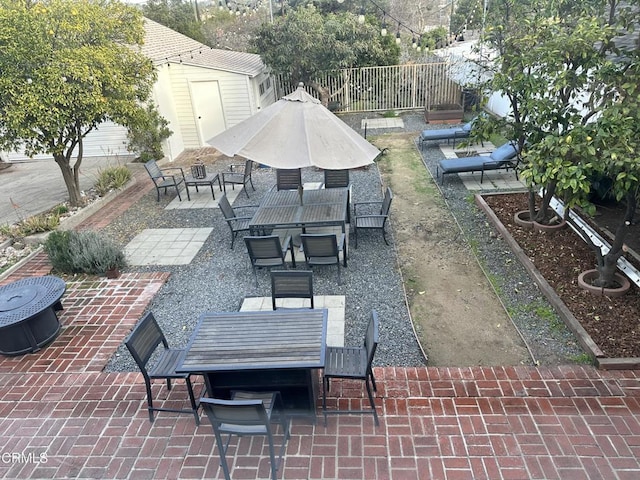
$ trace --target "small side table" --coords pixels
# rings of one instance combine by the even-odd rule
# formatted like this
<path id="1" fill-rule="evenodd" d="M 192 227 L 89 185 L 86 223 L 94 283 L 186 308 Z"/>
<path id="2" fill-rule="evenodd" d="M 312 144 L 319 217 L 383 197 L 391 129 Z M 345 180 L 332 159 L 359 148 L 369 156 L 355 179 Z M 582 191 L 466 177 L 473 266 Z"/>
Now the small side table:
<path id="1" fill-rule="evenodd" d="M 214 184 L 217 181 L 220 191 L 222 191 L 222 186 L 221 181 L 218 174 L 211 173 L 202 178 L 196 178 L 191 175 L 186 176 L 185 181 L 185 185 L 188 192 L 189 186 L 194 186 L 198 192 L 198 186 L 210 186 L 213 198 L 215 201 Z"/>

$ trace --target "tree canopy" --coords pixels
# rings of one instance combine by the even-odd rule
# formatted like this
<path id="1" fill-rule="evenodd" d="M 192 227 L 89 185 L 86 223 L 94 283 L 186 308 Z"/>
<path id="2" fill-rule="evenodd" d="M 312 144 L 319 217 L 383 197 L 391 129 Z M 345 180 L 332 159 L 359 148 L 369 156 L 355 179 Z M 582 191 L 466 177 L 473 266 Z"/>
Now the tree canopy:
<path id="1" fill-rule="evenodd" d="M 147 116 L 145 105 L 155 79 L 153 64 L 132 47 L 143 42 L 144 30 L 140 11 L 117 1 L 105 0 L 46 0 L 35 2 L 16 0 L 0 0 L 0 125 L 0 149 L 9 150 L 24 148 L 26 155 L 51 154 L 61 169 L 72 205 L 80 205 L 79 172 L 82 159 L 82 141 L 86 135 L 108 119 L 125 126 L 136 125 Z M 71 161 L 75 149 L 77 153 L 73 167 Z"/>
<path id="2" fill-rule="evenodd" d="M 321 99 L 326 103 L 329 93 L 325 87 L 316 83 L 316 77 L 322 72 L 345 68 L 396 64 L 399 57 L 399 48 L 391 36 L 381 36 L 379 26 L 368 21 L 363 24 L 358 23 L 357 16 L 351 13 L 331 13 L 323 15 L 313 6 L 298 7 L 286 15 L 275 19 L 273 24 L 262 24 L 252 42 L 252 47 L 275 74 L 289 75 L 293 84 L 301 81 L 310 85 L 320 93 Z"/>
<path id="3" fill-rule="evenodd" d="M 544 224 L 550 218 L 549 201 L 554 194 L 564 201 L 567 216 L 570 208 L 580 206 L 587 211 L 594 208 L 590 202 L 594 182 L 599 178 L 608 177 L 612 183 L 609 191 L 618 199 L 626 198 L 631 208 L 627 217 L 629 222 L 635 208 L 640 172 L 638 106 L 638 46 L 625 49 L 620 40 L 622 36 L 633 32 L 635 10 L 624 7 L 616 0 L 590 0 L 583 2 L 556 0 L 513 2 L 509 0 L 496 1 L 490 22 L 486 25 L 486 37 L 497 54 L 494 59 L 484 58 L 484 65 L 492 72 L 484 86 L 487 92 L 502 92 L 509 101 L 511 113 L 502 126 L 509 128 L 509 137 L 520 142 L 523 148 L 521 176 L 530 188 L 529 210 L 532 219 Z M 622 251 L 623 228 L 606 257 L 596 250 L 602 285 L 607 284 L 615 269 L 615 263 Z M 535 195 L 541 188 L 544 193 L 541 205 L 535 204 Z"/>
<path id="4" fill-rule="evenodd" d="M 202 29 L 202 24 L 199 18 L 198 6 L 197 2 L 192 3 L 188 1 L 178 0 L 149 0 L 142 7 L 143 14 L 148 18 L 154 21 L 170 28 L 199 42 L 206 44 L 206 39 Z"/>

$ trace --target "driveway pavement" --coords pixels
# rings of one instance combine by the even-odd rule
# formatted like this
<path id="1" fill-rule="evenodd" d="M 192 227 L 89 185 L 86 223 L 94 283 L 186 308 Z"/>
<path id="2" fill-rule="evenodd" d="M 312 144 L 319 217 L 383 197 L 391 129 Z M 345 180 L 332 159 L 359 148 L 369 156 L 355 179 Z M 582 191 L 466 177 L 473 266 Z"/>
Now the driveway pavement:
<path id="1" fill-rule="evenodd" d="M 48 160 L 36 160 L 13 162 L 9 168 L 0 170 L 0 225 L 17 223 L 21 219 L 44 212 L 68 199 L 67 190 L 59 167 L 52 158 Z M 87 189 L 93 186 L 101 169 L 127 162 L 130 158 L 106 156 L 104 157 L 84 158 L 81 165 L 80 182 L 81 189 Z"/>

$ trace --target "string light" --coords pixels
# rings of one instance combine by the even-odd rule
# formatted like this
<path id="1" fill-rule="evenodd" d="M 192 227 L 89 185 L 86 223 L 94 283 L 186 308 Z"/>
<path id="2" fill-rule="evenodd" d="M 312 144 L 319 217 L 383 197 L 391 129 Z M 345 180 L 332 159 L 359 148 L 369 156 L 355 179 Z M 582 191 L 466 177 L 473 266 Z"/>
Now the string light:
<path id="1" fill-rule="evenodd" d="M 400 25 L 400 23 L 398 23 L 398 27 L 396 35 L 395 43 L 399 45 L 401 42 Z"/>
<path id="2" fill-rule="evenodd" d="M 387 35 L 387 26 L 385 18 L 385 14 L 383 11 L 383 19 L 381 31 L 381 34 L 383 37 Z"/>
<path id="3" fill-rule="evenodd" d="M 360 12 L 358 16 L 358 23 L 360 24 L 364 24 L 365 20 L 365 13 L 363 5 L 360 10 Z"/>

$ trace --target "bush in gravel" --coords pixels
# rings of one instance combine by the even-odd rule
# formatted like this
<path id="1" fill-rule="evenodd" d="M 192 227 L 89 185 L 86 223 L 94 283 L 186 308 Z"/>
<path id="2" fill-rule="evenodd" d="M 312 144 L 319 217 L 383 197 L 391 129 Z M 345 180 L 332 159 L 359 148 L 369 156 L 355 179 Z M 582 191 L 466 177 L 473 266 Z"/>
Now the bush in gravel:
<path id="1" fill-rule="evenodd" d="M 98 178 L 94 187 L 99 196 L 103 196 L 113 190 L 121 189 L 131 178 L 131 171 L 125 166 L 115 166 L 106 168 L 99 171 Z"/>
<path id="2" fill-rule="evenodd" d="M 51 233 L 45 243 L 44 247 L 55 270 L 64 273 L 81 273 L 101 275 L 111 268 L 123 268 L 127 265 L 123 249 L 109 237 L 91 230 L 83 231 L 56 231 Z"/>

